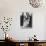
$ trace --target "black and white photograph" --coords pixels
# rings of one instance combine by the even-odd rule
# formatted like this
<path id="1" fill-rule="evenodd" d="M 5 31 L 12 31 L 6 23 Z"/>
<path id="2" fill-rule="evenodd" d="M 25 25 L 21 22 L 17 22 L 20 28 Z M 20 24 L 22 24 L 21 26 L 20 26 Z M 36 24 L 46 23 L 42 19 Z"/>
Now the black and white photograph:
<path id="1" fill-rule="evenodd" d="M 21 16 L 20 17 L 20 26 L 24 28 L 32 28 L 32 14 L 29 14 L 29 12 L 22 12 Z"/>

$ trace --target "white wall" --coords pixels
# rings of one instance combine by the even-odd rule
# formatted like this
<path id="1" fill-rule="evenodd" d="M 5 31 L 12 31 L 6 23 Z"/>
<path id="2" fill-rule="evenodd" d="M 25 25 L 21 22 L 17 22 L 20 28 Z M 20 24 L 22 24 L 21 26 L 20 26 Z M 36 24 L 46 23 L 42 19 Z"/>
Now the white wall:
<path id="1" fill-rule="evenodd" d="M 45 21 L 46 9 L 44 5 L 44 7 L 36 8 L 31 7 L 28 0 L 0 0 L 0 17 L 6 16 L 7 17 L 13 17 L 13 20 L 11 28 L 9 32 L 12 36 L 13 35 L 14 38 L 15 36 L 17 40 L 26 40 L 30 37 L 31 37 L 35 34 L 36 34 L 38 39 L 41 40 L 45 40 L 45 33 L 46 35 L 45 30 L 46 30 L 45 27 L 45 23 L 46 19 Z M 24 29 L 20 28 L 20 16 L 22 12 L 26 12 L 33 13 L 33 21 L 32 19 L 33 23 L 32 22 L 33 26 L 32 29 Z M 0 35 L 3 35 L 1 33 L 3 32 L 1 30 Z M 2 39 L 2 36 L 0 36 L 0 39 Z"/>

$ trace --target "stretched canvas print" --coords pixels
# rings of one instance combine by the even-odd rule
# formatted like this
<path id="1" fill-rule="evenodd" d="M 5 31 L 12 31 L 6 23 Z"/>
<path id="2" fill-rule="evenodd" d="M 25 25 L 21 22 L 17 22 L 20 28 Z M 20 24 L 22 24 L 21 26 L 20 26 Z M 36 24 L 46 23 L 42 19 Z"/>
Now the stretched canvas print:
<path id="1" fill-rule="evenodd" d="M 20 17 L 20 26 L 23 28 L 32 28 L 32 14 L 29 14 L 29 12 L 24 13 L 23 11 Z"/>

